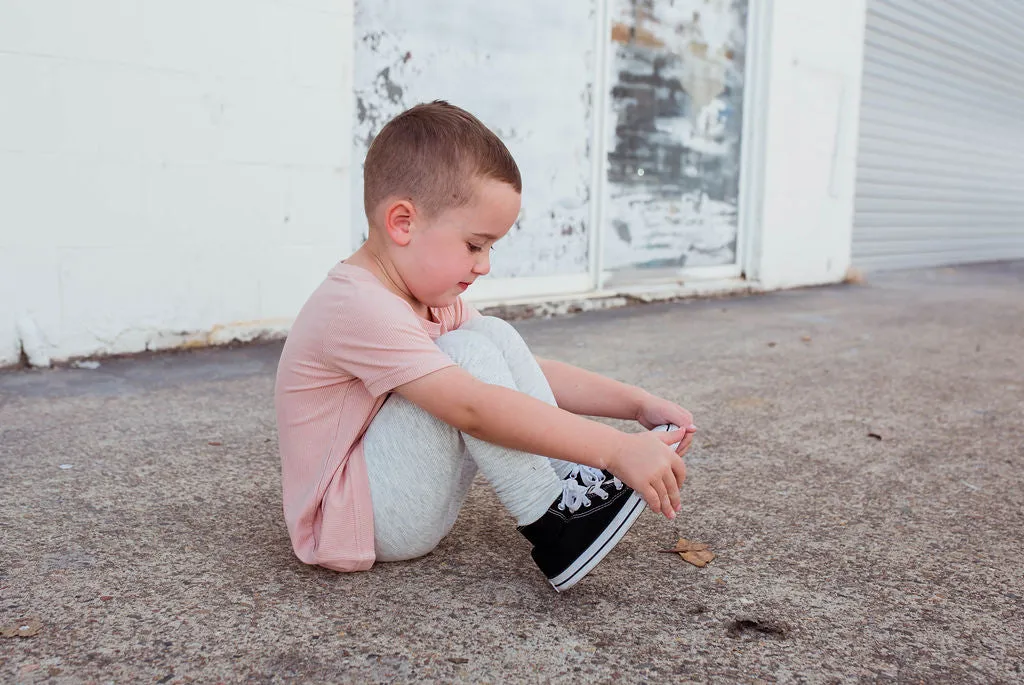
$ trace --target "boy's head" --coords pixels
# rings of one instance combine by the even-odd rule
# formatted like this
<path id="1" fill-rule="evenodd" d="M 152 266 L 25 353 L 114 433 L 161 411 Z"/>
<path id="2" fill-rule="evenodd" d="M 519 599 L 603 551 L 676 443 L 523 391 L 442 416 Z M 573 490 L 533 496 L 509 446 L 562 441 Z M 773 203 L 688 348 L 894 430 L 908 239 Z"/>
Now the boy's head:
<path id="1" fill-rule="evenodd" d="M 370 238 L 384 252 L 413 297 L 429 306 L 442 306 L 450 302 L 480 275 L 489 271 L 489 248 L 507 232 L 518 216 L 522 183 L 516 163 L 502 141 L 473 115 L 442 100 L 415 106 L 387 123 L 371 144 L 364 165 L 364 205 L 370 228 Z"/>
<path id="2" fill-rule="evenodd" d="M 522 191 L 521 178 L 517 165 L 502 141 L 471 113 L 439 99 L 429 104 L 420 104 L 400 114 L 385 125 L 370 146 L 364 163 L 364 207 L 371 226 L 375 223 L 375 214 L 382 204 L 393 198 L 410 199 L 424 215 L 433 217 L 446 209 L 464 206 L 472 200 L 472 180 L 489 179 L 509 184 L 518 194 Z"/>

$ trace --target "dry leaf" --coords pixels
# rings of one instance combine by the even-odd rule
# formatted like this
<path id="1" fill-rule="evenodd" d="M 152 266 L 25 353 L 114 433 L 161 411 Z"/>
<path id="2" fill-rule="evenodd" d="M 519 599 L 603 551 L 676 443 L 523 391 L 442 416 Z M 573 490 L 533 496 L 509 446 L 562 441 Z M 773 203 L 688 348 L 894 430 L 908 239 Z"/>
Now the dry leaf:
<path id="1" fill-rule="evenodd" d="M 207 444 L 211 446 L 221 446 L 223 442 L 217 441 L 209 441 Z"/>
<path id="2" fill-rule="evenodd" d="M 810 336 L 806 336 L 806 335 L 801 337 L 801 340 L 806 343 L 808 343 L 812 341 L 812 337 Z"/>
<path id="3" fill-rule="evenodd" d="M 717 556 L 709 550 L 697 550 L 695 551 L 689 551 L 680 553 L 680 557 L 685 561 L 695 566 L 703 568 Z"/>
<path id="4" fill-rule="evenodd" d="M 26 617 L 18 620 L 11 624 L 0 627 L 0 635 L 5 638 L 22 637 L 30 637 L 35 635 L 40 632 L 42 625 L 41 621 L 37 618 L 33 617 Z"/>
<path id="5" fill-rule="evenodd" d="M 704 543 L 690 541 L 685 538 L 680 538 L 674 548 L 660 551 L 670 553 L 678 553 L 690 551 L 700 551 L 707 550 L 708 546 Z"/>
<path id="6" fill-rule="evenodd" d="M 452 663 L 459 664 L 464 664 L 469 662 L 469 658 L 455 657 L 449 657 L 447 660 Z"/>
<path id="7" fill-rule="evenodd" d="M 669 550 L 660 550 L 661 552 L 678 553 L 683 560 L 696 566 L 703 567 L 717 556 L 710 551 L 707 544 L 680 538 L 674 548 Z"/>
<path id="8" fill-rule="evenodd" d="M 768 347 L 774 347 L 778 344 L 775 342 L 769 342 L 767 343 Z"/>

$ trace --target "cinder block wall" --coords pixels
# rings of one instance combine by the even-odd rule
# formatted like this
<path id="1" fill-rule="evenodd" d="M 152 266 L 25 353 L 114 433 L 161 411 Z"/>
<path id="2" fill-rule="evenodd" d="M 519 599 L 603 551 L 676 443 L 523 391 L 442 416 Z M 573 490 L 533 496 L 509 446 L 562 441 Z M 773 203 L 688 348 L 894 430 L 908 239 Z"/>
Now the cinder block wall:
<path id="1" fill-rule="evenodd" d="M 353 4 L 345 0 L 5 0 L 0 9 L 0 364 L 16 363 L 23 349 L 37 361 L 210 342 L 284 328 L 328 267 L 349 252 Z"/>

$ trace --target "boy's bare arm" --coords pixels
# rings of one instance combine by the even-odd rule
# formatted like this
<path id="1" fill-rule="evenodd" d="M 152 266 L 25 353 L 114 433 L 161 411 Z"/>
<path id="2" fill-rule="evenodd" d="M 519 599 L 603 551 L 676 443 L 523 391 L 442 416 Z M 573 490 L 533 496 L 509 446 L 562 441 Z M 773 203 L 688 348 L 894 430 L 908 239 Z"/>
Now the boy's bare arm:
<path id="1" fill-rule="evenodd" d="M 491 443 L 522 451 L 610 470 L 641 494 L 652 509 L 672 518 L 679 505 L 679 488 L 685 478 L 685 466 L 669 445 L 684 439 L 685 430 L 628 434 L 553 406 L 524 393 L 480 381 L 458 366 L 451 366 L 396 388 L 395 392 L 438 418 L 468 434 Z"/>
<path id="2" fill-rule="evenodd" d="M 635 419 L 648 429 L 665 424 L 672 424 L 688 429 L 688 435 L 677 445 L 677 452 L 681 457 L 690 449 L 695 430 L 692 413 L 677 404 L 653 395 L 641 389 L 574 366 L 566 363 L 535 357 L 550 385 L 559 407 L 576 414 L 624 419 Z"/>
<path id="3" fill-rule="evenodd" d="M 623 419 L 636 419 L 648 394 L 644 390 L 569 364 L 553 360 L 535 357 L 550 385 L 559 407 L 575 414 Z"/>

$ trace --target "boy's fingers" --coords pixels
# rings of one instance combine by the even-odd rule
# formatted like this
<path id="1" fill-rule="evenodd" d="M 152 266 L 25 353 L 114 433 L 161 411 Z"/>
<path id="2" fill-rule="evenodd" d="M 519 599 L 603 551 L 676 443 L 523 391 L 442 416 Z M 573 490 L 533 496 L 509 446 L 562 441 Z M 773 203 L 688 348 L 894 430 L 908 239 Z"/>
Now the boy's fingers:
<path id="1" fill-rule="evenodd" d="M 684 439 L 687 433 L 686 429 L 676 429 L 671 431 L 660 431 L 655 433 L 664 443 L 671 446 L 679 442 Z"/>
<path id="2" fill-rule="evenodd" d="M 653 486 L 649 485 L 643 491 L 642 495 L 649 508 L 655 513 L 661 513 L 661 497 L 657 491 Z"/>
<path id="3" fill-rule="evenodd" d="M 675 482 L 674 473 L 671 472 L 666 475 L 666 482 L 668 497 L 669 510 L 674 514 L 680 507 L 680 501 L 679 488 Z"/>
<path id="4" fill-rule="evenodd" d="M 651 484 L 657 493 L 657 500 L 659 504 L 658 512 L 669 517 L 671 509 L 666 507 L 666 505 L 669 501 L 668 491 L 663 479 L 659 478 Z"/>
<path id="5" fill-rule="evenodd" d="M 681 457 L 688 451 L 692 444 L 693 438 L 693 434 L 689 433 L 686 438 L 683 439 L 679 446 L 676 450 L 676 453 Z"/>
<path id="6" fill-rule="evenodd" d="M 660 513 L 670 520 L 675 518 L 676 514 L 676 506 L 678 499 L 678 492 L 671 481 L 673 480 L 669 473 L 663 480 L 656 482 L 656 487 L 659 493 L 660 497 L 661 508 Z M 673 499 L 673 493 L 675 493 L 675 499 Z"/>
<path id="7" fill-rule="evenodd" d="M 682 459 L 678 459 L 673 465 L 672 469 L 679 489 L 681 488 L 686 478 L 686 468 L 685 463 Z"/>

